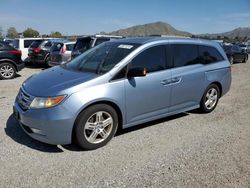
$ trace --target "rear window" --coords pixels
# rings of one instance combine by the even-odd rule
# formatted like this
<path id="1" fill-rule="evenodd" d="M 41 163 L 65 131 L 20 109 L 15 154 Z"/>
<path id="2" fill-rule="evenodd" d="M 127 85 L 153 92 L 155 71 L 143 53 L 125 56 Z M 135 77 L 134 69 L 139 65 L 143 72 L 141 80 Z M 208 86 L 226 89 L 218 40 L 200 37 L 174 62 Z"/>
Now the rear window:
<path id="1" fill-rule="evenodd" d="M 28 48 L 31 44 L 33 41 L 36 41 L 32 39 L 33 40 L 28 40 L 24 39 L 24 48 Z"/>
<path id="2" fill-rule="evenodd" d="M 74 44 L 67 44 L 66 47 L 66 51 L 72 51 L 74 46 Z"/>
<path id="3" fill-rule="evenodd" d="M 199 46 L 199 54 L 202 59 L 202 60 L 204 64 L 208 64 L 218 62 L 224 60 L 224 59 L 220 53 L 219 54 L 218 50 L 213 47 L 207 46 Z"/>
<path id="4" fill-rule="evenodd" d="M 30 46 L 30 48 L 38 48 L 43 41 L 41 40 L 36 40 L 32 42 Z"/>
<path id="5" fill-rule="evenodd" d="M 84 51 L 89 49 L 91 46 L 90 47 L 91 41 L 91 39 L 88 39 L 84 40 L 77 40 L 77 41 L 74 47 L 75 50 L 84 50 Z"/>
<path id="6" fill-rule="evenodd" d="M 51 48 L 51 50 L 50 48 L 51 52 L 53 52 L 60 51 L 61 47 L 62 49 L 63 43 L 54 43 Z"/>
<path id="7" fill-rule="evenodd" d="M 96 46 L 102 43 L 110 40 L 110 38 L 97 38 L 94 46 Z"/>
<path id="8" fill-rule="evenodd" d="M 15 39 L 14 41 L 13 39 L 13 47 L 19 49 L 19 39 Z"/>

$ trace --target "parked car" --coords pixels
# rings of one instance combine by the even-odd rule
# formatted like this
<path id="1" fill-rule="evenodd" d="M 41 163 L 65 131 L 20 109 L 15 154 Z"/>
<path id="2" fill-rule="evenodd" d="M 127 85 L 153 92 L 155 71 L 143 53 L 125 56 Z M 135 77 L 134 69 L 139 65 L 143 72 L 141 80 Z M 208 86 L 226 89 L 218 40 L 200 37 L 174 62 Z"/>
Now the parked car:
<path id="1" fill-rule="evenodd" d="M 11 46 L 13 46 L 13 39 L 6 38 L 2 40 L 4 41 L 4 42 Z"/>
<path id="2" fill-rule="evenodd" d="M 28 49 L 32 42 L 36 40 L 36 41 L 41 40 L 43 39 L 41 38 L 17 38 L 13 40 L 13 47 L 21 51 L 22 53 L 22 60 L 25 61 L 27 60 L 28 54 Z"/>
<path id="3" fill-rule="evenodd" d="M 240 46 L 236 45 L 223 45 L 223 48 L 231 64 L 236 63 L 234 62 L 246 63 L 248 59 L 248 55 L 245 51 L 245 50 L 240 48 Z"/>
<path id="4" fill-rule="evenodd" d="M 71 53 L 73 49 L 75 42 L 63 42 L 65 43 L 59 42 L 57 42 L 53 44 L 50 50 L 50 51 L 49 66 L 53 66 L 63 64 L 61 63 L 67 62 L 71 60 Z"/>
<path id="5" fill-rule="evenodd" d="M 241 44 L 239 45 L 241 48 L 243 50 L 247 53 L 249 54 L 250 52 L 250 44 L 246 43 L 247 44 Z"/>
<path id="6" fill-rule="evenodd" d="M 53 44 L 53 43 L 58 42 L 63 42 L 64 40 L 65 39 L 49 38 L 45 38 L 41 40 L 36 40 L 32 42 L 29 48 L 28 53 L 29 59 L 29 63 L 36 64 L 41 64 L 48 65 L 50 54 L 50 49 Z"/>
<path id="7" fill-rule="evenodd" d="M 9 45 L 4 42 L 0 42 L 0 79 L 11 79 L 15 77 L 16 73 L 17 72 L 21 70 L 24 66 L 24 64 L 21 59 L 21 55 L 22 53 L 21 51 L 16 49 Z"/>
<path id="8" fill-rule="evenodd" d="M 24 82 L 15 100 L 14 113 L 24 131 L 33 138 L 49 144 L 70 144 L 74 139 L 83 149 L 95 149 L 105 145 L 115 134 L 118 127 L 125 128 L 186 111 L 198 108 L 205 113 L 213 112 L 220 98 L 229 91 L 231 83 L 231 67 L 226 55 L 221 46 L 213 42 L 204 40 L 177 38 L 149 38 L 135 38 L 116 40 L 100 44 L 67 63 L 46 70 L 34 75 Z"/>
<path id="9" fill-rule="evenodd" d="M 101 35 L 96 35 L 94 36 L 87 36 L 78 38 L 76 44 L 74 46 L 72 53 L 72 59 L 76 57 L 89 49 L 102 43 L 108 41 L 116 39 L 120 39 L 122 38 L 121 36 L 117 36 Z"/>

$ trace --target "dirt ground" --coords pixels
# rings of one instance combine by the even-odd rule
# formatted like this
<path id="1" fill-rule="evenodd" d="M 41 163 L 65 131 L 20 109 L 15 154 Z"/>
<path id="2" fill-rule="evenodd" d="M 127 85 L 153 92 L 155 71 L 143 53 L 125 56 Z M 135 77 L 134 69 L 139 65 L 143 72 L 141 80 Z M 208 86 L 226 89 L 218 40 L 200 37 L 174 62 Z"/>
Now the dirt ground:
<path id="1" fill-rule="evenodd" d="M 12 115 L 12 106 L 16 95 L 23 81 L 31 75 L 40 72 L 42 68 L 25 68 L 20 72 L 18 77 L 12 80 L 0 80 L 0 187 L 131 187 L 246 187 L 250 187 L 250 61 L 244 64 L 233 64 L 232 69 L 233 80 L 230 92 L 220 100 L 216 110 L 209 114 L 200 114 L 193 112 L 184 113 L 134 127 L 121 132 L 105 147 L 92 151 L 82 151 L 74 145 L 64 146 L 53 146 L 41 143 L 30 138 L 22 131 Z"/>

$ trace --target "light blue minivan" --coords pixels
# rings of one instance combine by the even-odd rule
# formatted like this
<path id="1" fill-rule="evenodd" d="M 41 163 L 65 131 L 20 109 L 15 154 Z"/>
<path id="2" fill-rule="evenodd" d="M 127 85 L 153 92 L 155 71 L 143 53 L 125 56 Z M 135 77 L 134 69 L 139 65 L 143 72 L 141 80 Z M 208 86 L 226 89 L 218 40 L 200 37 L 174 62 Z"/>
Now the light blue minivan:
<path id="1" fill-rule="evenodd" d="M 134 38 L 122 39 L 104 43 L 87 51 L 70 62 L 65 64 L 48 69 L 32 76 L 24 82 L 16 98 L 14 106 L 14 114 L 24 131 L 33 138 L 49 144 L 70 144 L 74 139 L 83 149 L 95 149 L 104 145 L 115 135 L 117 128 L 125 128 L 171 115 L 198 108 L 201 112 L 208 113 L 214 110 L 220 98 L 229 91 L 231 83 L 231 69 L 230 64 L 223 50 L 219 44 L 210 41 L 185 38 L 173 38 L 147 37 L 145 38 Z"/>

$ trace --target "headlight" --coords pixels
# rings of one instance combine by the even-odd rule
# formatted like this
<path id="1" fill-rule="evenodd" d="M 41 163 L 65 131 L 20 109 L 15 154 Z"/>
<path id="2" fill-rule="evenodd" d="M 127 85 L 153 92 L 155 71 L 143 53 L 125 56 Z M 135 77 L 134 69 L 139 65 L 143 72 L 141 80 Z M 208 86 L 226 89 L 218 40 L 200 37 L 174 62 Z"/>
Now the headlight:
<path id="1" fill-rule="evenodd" d="M 35 97 L 32 102 L 30 106 L 31 110 L 32 109 L 47 108 L 55 106 L 61 103 L 66 96 L 67 95 L 61 96 L 47 98 Z"/>

